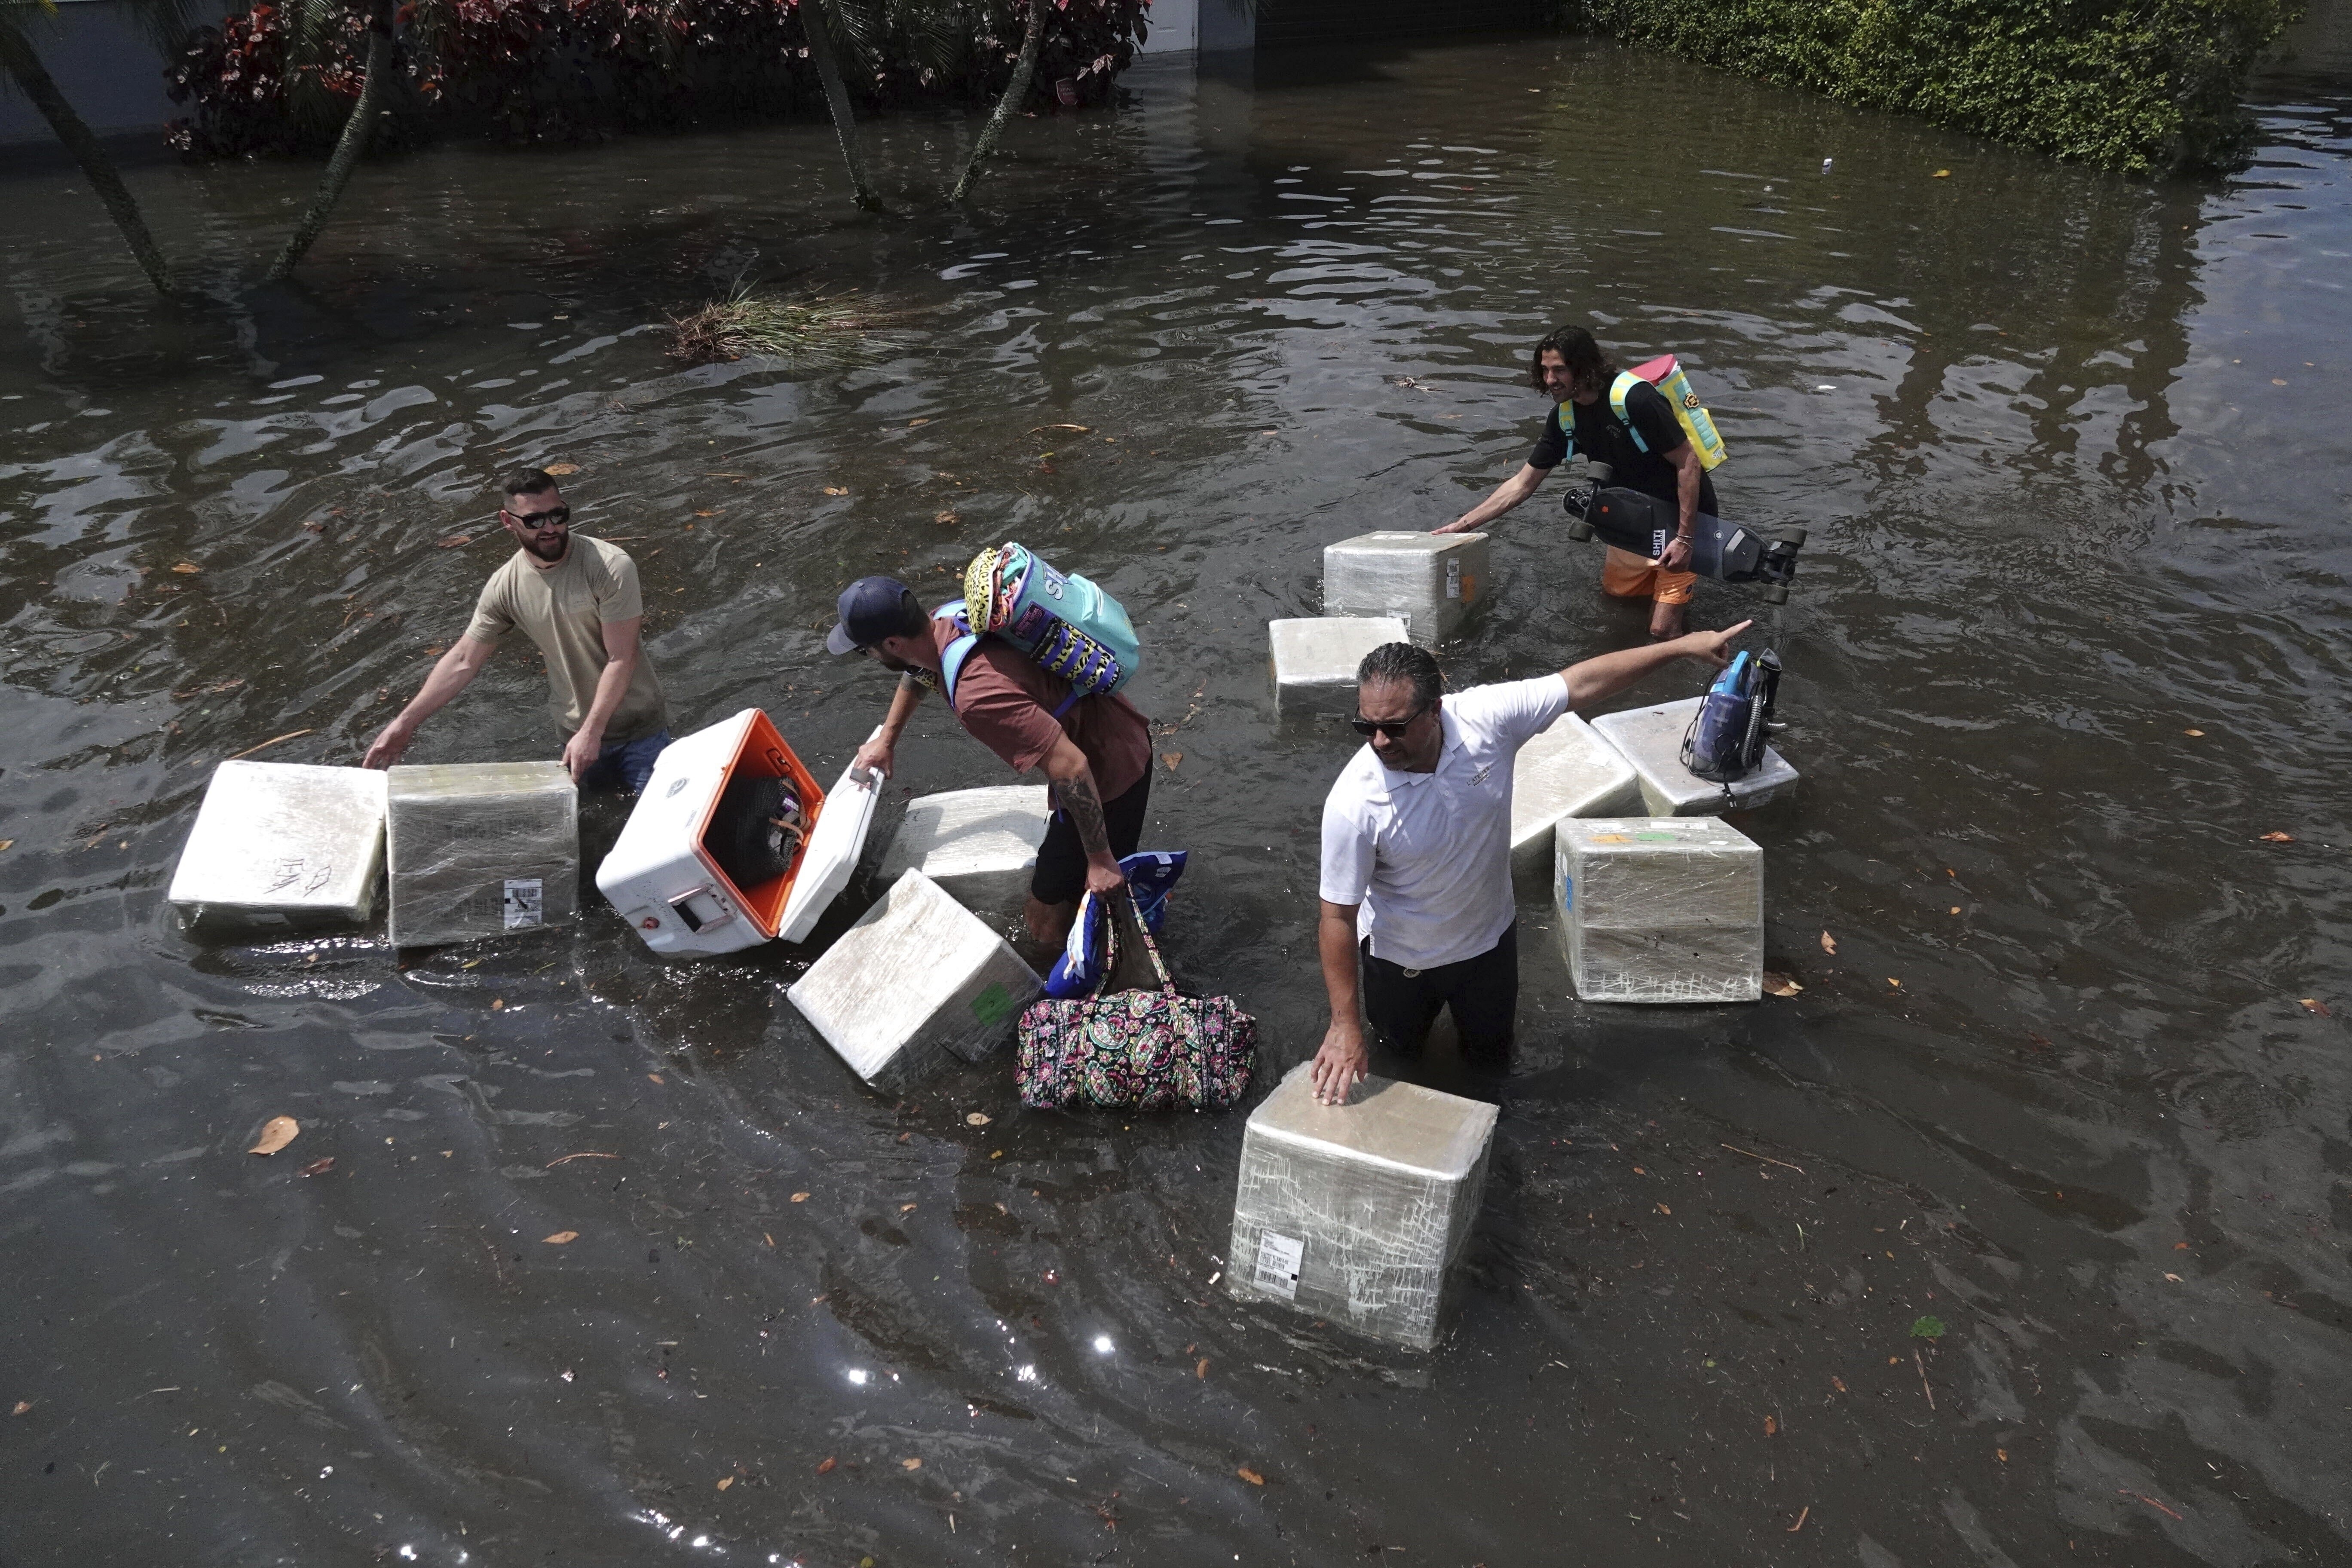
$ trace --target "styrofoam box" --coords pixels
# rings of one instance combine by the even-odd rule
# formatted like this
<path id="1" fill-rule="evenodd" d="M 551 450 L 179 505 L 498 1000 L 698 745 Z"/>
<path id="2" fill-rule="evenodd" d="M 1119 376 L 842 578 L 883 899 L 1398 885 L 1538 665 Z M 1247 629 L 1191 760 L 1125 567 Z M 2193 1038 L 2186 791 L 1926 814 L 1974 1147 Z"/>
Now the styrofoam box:
<path id="1" fill-rule="evenodd" d="M 1406 621 L 1410 639 L 1430 647 L 1458 635 L 1470 612 L 1485 597 L 1488 570 L 1488 535 L 1479 533 L 1449 534 L 1384 531 L 1364 534 L 1327 546 L 1324 552 L 1324 609 L 1330 616 L 1393 616 Z"/>
<path id="2" fill-rule="evenodd" d="M 226 760 L 214 772 L 172 880 L 168 899 L 189 921 L 224 919 L 256 923 L 278 923 L 305 920 L 361 921 L 372 910 L 383 863 L 386 775 L 380 770 Z"/>
<path id="3" fill-rule="evenodd" d="M 561 762 L 405 765 L 389 769 L 387 789 L 390 937 L 395 946 L 442 945 L 569 922 L 576 913 L 579 868 L 576 787 Z"/>
<path id="4" fill-rule="evenodd" d="M 940 793 L 913 799 L 880 861 L 880 879 L 895 882 L 908 869 L 918 869 L 971 909 L 994 916 L 1021 909 L 1034 873 L 1036 855 L 1049 825 L 1049 792 L 1045 786 L 1008 785 Z"/>
<path id="5" fill-rule="evenodd" d="M 1272 671 L 1277 711 L 1353 710 L 1357 697 L 1357 670 L 1366 654 L 1385 643 L 1408 640 L 1405 622 L 1395 616 L 1339 616 L 1273 620 L 1268 625 Z"/>
<path id="6" fill-rule="evenodd" d="M 1641 809 L 1642 798 L 1636 775 L 1630 763 L 1579 716 L 1568 712 L 1520 749 L 1514 765 L 1511 851 L 1514 880 L 1534 893 L 1547 892 L 1550 887 L 1555 825 L 1562 816 L 1617 816 Z"/>
<path id="7" fill-rule="evenodd" d="M 796 1008 L 860 1078 L 877 1089 L 891 1093 L 909 1087 L 947 1065 L 950 1056 L 978 1062 L 1012 1037 L 1017 1019 L 1043 989 L 1038 977 L 997 933 L 919 870 L 909 869 L 800 977 L 786 994 Z"/>
<path id="8" fill-rule="evenodd" d="M 1246 1121 L 1227 1268 L 1228 1289 L 1237 1297 L 1277 1300 L 1388 1341 L 1425 1350 L 1436 1343 L 1445 1277 L 1467 1241 L 1480 1205 L 1496 1106 L 1372 1076 L 1350 1089 L 1346 1105 L 1323 1105 L 1315 1100 L 1307 1062 L 1293 1068 Z"/>
<path id="9" fill-rule="evenodd" d="M 1680 763 L 1683 741 L 1704 697 L 1606 715 L 1591 721 L 1593 729 L 1619 750 L 1634 768 L 1647 809 L 1655 816 L 1699 816 L 1761 806 L 1780 796 L 1797 783 L 1800 774 L 1769 745 L 1758 769 L 1746 777 L 1727 786 L 1697 778 Z"/>
<path id="10" fill-rule="evenodd" d="M 854 871 L 876 792 L 852 784 L 848 795 L 819 795 L 801 761 L 761 710 L 751 708 L 671 742 L 662 752 L 622 832 L 595 874 L 598 888 L 654 952 L 691 955 L 736 952 L 774 939 L 789 915 L 798 914 L 804 934 Z M 706 843 L 719 805 L 735 780 L 777 778 L 792 780 L 811 826 L 810 837 L 783 875 L 747 887 L 738 886 Z M 827 812 L 835 814 L 836 831 L 827 831 Z"/>
<path id="11" fill-rule="evenodd" d="M 1557 825 L 1555 897 L 1557 921 L 1576 994 L 1586 1001 L 1663 1004 L 1740 1002 L 1759 1000 L 1763 950 L 1763 874 L 1761 847 L 1719 819 L 1700 817 L 1563 818 Z"/>

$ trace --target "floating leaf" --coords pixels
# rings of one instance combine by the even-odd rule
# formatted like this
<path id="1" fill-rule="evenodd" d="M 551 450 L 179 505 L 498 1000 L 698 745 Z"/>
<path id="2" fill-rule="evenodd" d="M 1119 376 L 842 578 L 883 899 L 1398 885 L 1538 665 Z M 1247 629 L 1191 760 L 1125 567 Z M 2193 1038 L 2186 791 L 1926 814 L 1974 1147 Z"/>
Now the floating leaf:
<path id="1" fill-rule="evenodd" d="M 917 1204 L 911 1202 L 901 1205 L 899 1210 L 901 1214 L 911 1212 L 917 1208 Z"/>
<path id="2" fill-rule="evenodd" d="M 734 1484 L 736 1478 L 731 1475 L 720 1478 L 716 1483 L 716 1489 L 722 1491 L 729 1489 Z"/>
<path id="3" fill-rule="evenodd" d="M 1823 952 L 1828 954 L 1834 955 L 1837 951 L 1836 941 L 1825 930 L 1821 935 L 1820 943 Z"/>
<path id="4" fill-rule="evenodd" d="M 1843 1394 L 1848 1391 L 1841 1377 L 1833 1375 L 1831 1380 L 1833 1386 L 1837 1392 Z"/>
<path id="5" fill-rule="evenodd" d="M 2325 1017 L 2333 1016 L 2330 1008 L 2325 1001 L 2312 997 L 2299 999 L 2299 1005 L 2307 1012 L 2318 1016 Z"/>
<path id="6" fill-rule="evenodd" d="M 302 1177 L 311 1177 L 326 1173 L 334 1168 L 336 1162 L 334 1156 L 327 1156 L 317 1160 L 303 1167 L 299 1173 Z"/>
<path id="7" fill-rule="evenodd" d="M 822 1475 L 829 1473 L 836 1468 L 837 1464 L 836 1458 L 829 1456 L 818 1464 L 815 1469 L 815 1474 Z"/>
<path id="8" fill-rule="evenodd" d="M 718 515 L 718 511 L 714 510 L 698 510 L 692 514 L 698 518 L 707 518 Z"/>
<path id="9" fill-rule="evenodd" d="M 562 1230 L 543 1237 L 543 1243 L 550 1245 L 567 1245 L 578 1237 L 579 1233 L 573 1230 Z"/>
<path id="10" fill-rule="evenodd" d="M 2260 841 L 2283 844 L 2294 842 L 2294 837 L 2282 831 L 2273 831 L 2260 836 Z"/>
<path id="11" fill-rule="evenodd" d="M 967 1114 L 964 1120 L 969 1126 L 981 1127 L 988 1125 L 992 1119 L 986 1114 L 978 1110 Z"/>
<path id="12" fill-rule="evenodd" d="M 827 496 L 839 497 L 847 495 L 849 491 L 845 487 L 833 486 L 824 486 L 822 492 Z"/>
<path id="13" fill-rule="evenodd" d="M 908 427 L 918 427 L 931 422 L 929 417 L 917 417 L 908 420 Z"/>
<path id="14" fill-rule="evenodd" d="M 464 533 L 457 533 L 442 538 L 436 542 L 436 548 L 445 549 L 462 548 L 473 542 L 476 536 Z"/>
<path id="15" fill-rule="evenodd" d="M 1238 1478 L 1254 1486 L 1263 1487 L 1265 1483 L 1264 1476 L 1255 1469 L 1245 1465 L 1238 1467 L 1235 1472 Z"/>
<path id="16" fill-rule="evenodd" d="M 299 1133 L 299 1125 L 292 1117 L 281 1115 L 269 1119 L 265 1124 L 257 1142 L 247 1152 L 258 1155 L 272 1155 L 290 1143 Z"/>
<path id="17" fill-rule="evenodd" d="M 1161 761 L 1170 771 L 1174 771 L 1181 762 L 1183 753 L 1177 752 L 1161 752 Z"/>
<path id="18" fill-rule="evenodd" d="M 1762 974 L 1761 987 L 1767 994 L 1777 996 L 1793 996 L 1805 988 L 1788 974 L 1768 971 Z"/>
<path id="19" fill-rule="evenodd" d="M 807 1201 L 812 1194 L 806 1191 L 800 1191 L 791 1194 L 790 1201 L 794 1204 L 800 1204 Z"/>
<path id="20" fill-rule="evenodd" d="M 924 1461 L 919 1457 L 912 1457 L 901 1460 L 902 1468 L 908 1471 L 913 1471 L 921 1468 Z"/>
<path id="21" fill-rule="evenodd" d="M 2206 733 L 2201 729 L 2189 728 L 2182 732 L 2187 736 L 2194 738 L 2201 738 Z"/>
<path id="22" fill-rule="evenodd" d="M 1947 1331 L 1944 1322 L 1937 1317 L 1931 1315 L 1924 1315 L 1916 1320 L 1909 1331 L 1913 1337 L 1933 1340 L 1942 1337 Z"/>
<path id="23" fill-rule="evenodd" d="M 1962 913 L 1962 906 L 1950 906 L 1948 911 L 1949 914 L 1956 916 Z"/>
<path id="24" fill-rule="evenodd" d="M 566 461 L 558 461 L 546 464 L 542 471 L 551 476 L 562 477 L 580 472 L 578 465 Z"/>
<path id="25" fill-rule="evenodd" d="M 1776 1435 L 1779 1429 L 1777 1418 L 1771 1415 L 1767 1415 L 1764 1420 L 1764 1426 L 1765 1434 L 1769 1436 Z"/>
<path id="26" fill-rule="evenodd" d="M 946 526 L 959 526 L 961 521 L 960 514 L 951 509 L 941 510 L 935 514 L 935 523 Z"/>
<path id="27" fill-rule="evenodd" d="M 1899 979 L 1892 977 L 1888 977 L 1887 982 L 1890 986 L 1899 988 L 1902 983 Z"/>
<path id="28" fill-rule="evenodd" d="M 1997 1447 L 1995 1451 L 1997 1459 L 2005 1464 L 2008 1460 L 2009 1457 L 2005 1448 Z"/>
<path id="29" fill-rule="evenodd" d="M 170 569 L 173 573 L 180 574 L 197 574 L 203 569 L 193 562 L 184 561 L 173 565 Z"/>
<path id="30" fill-rule="evenodd" d="M 2182 1277 L 2175 1273 L 2166 1272 L 2163 1277 L 2167 1281 L 2178 1283 L 2183 1282 Z"/>
<path id="31" fill-rule="evenodd" d="M 1938 179 L 1948 178 L 1951 176 L 1951 171 L 1948 169 L 1938 169 L 1932 177 Z"/>
<path id="32" fill-rule="evenodd" d="M 1210 1363 L 1210 1358 L 1202 1357 L 1196 1362 L 1195 1373 L 1197 1380 L 1205 1380 Z"/>
<path id="33" fill-rule="evenodd" d="M 1662 1201 L 1656 1204 L 1657 1212 L 1671 1217 L 1673 1212 L 1670 1206 Z"/>

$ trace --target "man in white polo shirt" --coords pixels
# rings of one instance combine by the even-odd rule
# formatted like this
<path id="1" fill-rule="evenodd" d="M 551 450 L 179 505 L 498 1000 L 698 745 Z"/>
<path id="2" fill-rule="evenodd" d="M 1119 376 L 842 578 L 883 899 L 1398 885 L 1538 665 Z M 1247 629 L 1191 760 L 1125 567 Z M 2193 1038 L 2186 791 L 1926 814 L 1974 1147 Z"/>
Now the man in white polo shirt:
<path id="1" fill-rule="evenodd" d="M 1402 641 L 1376 647 L 1360 665 L 1357 731 L 1370 741 L 1342 770 L 1327 797 L 1323 819 L 1318 945 L 1332 1018 L 1310 1071 L 1318 1100 L 1339 1104 L 1367 1072 L 1366 1024 L 1396 1051 L 1417 1053 L 1442 1007 L 1450 1007 L 1467 1059 L 1498 1068 L 1508 1062 L 1517 989 L 1515 908 L 1508 854 L 1514 764 L 1518 749 L 1569 710 L 1612 696 L 1674 659 L 1689 658 L 1719 669 L 1728 663 L 1730 645 L 1751 623 L 1721 631 L 1692 633 L 1663 643 L 1602 655 L 1544 677 L 1474 688 L 1445 698 L 1438 665 L 1429 652 Z"/>

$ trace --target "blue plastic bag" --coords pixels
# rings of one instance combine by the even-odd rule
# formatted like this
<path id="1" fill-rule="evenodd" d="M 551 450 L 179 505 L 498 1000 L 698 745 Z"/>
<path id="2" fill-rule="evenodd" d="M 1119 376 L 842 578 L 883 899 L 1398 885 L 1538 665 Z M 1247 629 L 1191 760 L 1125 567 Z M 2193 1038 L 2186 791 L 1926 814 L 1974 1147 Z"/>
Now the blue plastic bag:
<path id="1" fill-rule="evenodd" d="M 1045 995 L 1059 1000 L 1087 996 L 1103 984 L 1110 962 L 1111 940 L 1109 911 L 1104 900 L 1090 891 L 1083 894 L 1062 953 L 1055 959 L 1044 984 Z M 1181 851 L 1142 851 L 1124 858 L 1119 864 L 1146 930 L 1156 935 L 1164 922 L 1168 896 L 1182 872 L 1188 854 Z"/>

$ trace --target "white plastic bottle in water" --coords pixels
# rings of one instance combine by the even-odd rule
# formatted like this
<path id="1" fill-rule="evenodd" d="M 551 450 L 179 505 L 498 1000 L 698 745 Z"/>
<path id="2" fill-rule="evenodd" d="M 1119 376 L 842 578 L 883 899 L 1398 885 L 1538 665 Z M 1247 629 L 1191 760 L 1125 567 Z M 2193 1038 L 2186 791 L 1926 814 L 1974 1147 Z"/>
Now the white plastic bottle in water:
<path id="1" fill-rule="evenodd" d="M 1826 174 L 1832 172 L 1833 159 L 1826 156 L 1822 163 L 1822 173 Z"/>

